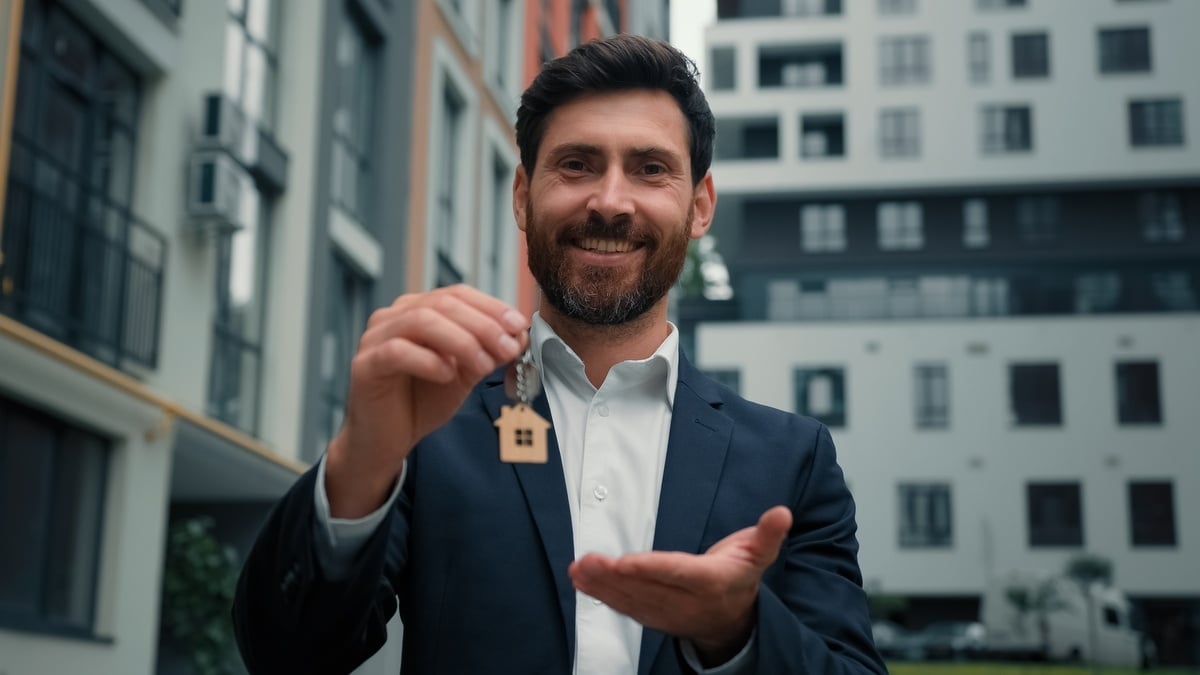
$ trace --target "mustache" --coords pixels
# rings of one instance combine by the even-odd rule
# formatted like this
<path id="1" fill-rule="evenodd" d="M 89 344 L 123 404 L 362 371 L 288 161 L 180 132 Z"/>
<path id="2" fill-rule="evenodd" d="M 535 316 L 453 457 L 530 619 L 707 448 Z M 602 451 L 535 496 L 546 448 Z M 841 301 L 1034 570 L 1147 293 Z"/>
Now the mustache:
<path id="1" fill-rule="evenodd" d="M 613 219 L 607 219 L 598 214 L 591 213 L 585 221 L 568 224 L 559 230 L 558 238 L 559 244 L 569 244 L 589 238 L 618 239 L 643 244 L 652 244 L 656 239 L 641 228 L 636 227 L 631 216 L 619 216 Z"/>

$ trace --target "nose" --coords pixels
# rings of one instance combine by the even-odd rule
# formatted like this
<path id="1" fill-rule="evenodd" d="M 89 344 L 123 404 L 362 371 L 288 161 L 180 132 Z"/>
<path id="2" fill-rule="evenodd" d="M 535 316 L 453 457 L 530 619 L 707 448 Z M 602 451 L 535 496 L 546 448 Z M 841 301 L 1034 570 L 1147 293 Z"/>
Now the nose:
<path id="1" fill-rule="evenodd" d="M 609 221 L 622 217 L 632 217 L 634 213 L 634 204 L 632 186 L 628 178 L 620 168 L 614 167 L 608 169 L 594 184 L 594 190 L 589 199 L 587 206 L 590 213 L 594 213 Z"/>

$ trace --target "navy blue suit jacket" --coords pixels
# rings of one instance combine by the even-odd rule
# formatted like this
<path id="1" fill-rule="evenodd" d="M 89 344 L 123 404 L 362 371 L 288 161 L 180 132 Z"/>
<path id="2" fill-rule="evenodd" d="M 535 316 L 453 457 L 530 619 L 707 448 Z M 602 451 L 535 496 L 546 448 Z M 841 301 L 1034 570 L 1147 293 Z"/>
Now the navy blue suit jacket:
<path id="1" fill-rule="evenodd" d="M 386 623 L 398 607 L 405 625 L 402 671 L 407 674 L 490 673 L 570 673 L 575 649 L 575 594 L 566 569 L 575 556 L 568 502 L 557 444 L 550 433 L 550 460 L 545 465 L 500 463 L 493 421 L 506 400 L 499 372 L 480 383 L 451 421 L 422 441 L 409 457 L 407 480 L 395 507 L 355 561 L 354 573 L 341 582 L 324 578 L 316 555 L 313 495 L 316 470 L 308 471 L 274 509 L 243 568 L 234 609 L 236 635 L 245 662 L 251 673 L 347 673 L 380 648 L 386 637 Z M 681 356 L 653 548 L 700 553 L 734 531 L 752 525 L 767 508 L 785 503 L 795 519 L 777 562 L 766 571 L 758 598 L 754 672 L 788 674 L 887 673 L 873 644 L 858 563 L 854 509 L 827 430 L 816 421 L 750 403 L 701 374 Z M 646 628 L 642 639 L 638 675 L 667 675 L 690 672 L 673 639 Z M 533 405 L 549 420 L 550 414 L 544 394 Z"/>

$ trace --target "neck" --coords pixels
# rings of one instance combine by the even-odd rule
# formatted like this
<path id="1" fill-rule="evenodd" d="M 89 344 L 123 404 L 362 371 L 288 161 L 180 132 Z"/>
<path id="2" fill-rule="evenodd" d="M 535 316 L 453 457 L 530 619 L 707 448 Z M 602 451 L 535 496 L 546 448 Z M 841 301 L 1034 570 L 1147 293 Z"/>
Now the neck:
<path id="1" fill-rule="evenodd" d="M 623 361 L 649 358 L 660 346 L 669 334 L 670 328 L 666 318 L 666 299 L 665 297 L 644 314 L 625 323 L 610 325 L 598 325 L 586 323 L 563 315 L 543 299 L 539 309 L 542 317 L 555 332 L 583 361 L 587 378 L 593 386 L 600 388 L 612 366 Z"/>

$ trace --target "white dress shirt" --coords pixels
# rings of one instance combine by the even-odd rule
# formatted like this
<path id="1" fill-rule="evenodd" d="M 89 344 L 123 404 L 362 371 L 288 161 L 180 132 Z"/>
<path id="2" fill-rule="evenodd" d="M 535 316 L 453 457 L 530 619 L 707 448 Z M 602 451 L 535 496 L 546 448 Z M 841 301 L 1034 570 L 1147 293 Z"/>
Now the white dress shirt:
<path id="1" fill-rule="evenodd" d="M 649 359 L 616 363 L 598 389 L 587 379 L 582 361 L 540 316 L 534 314 L 530 336 L 533 361 L 542 376 L 560 452 L 571 515 L 576 559 L 591 551 L 613 556 L 652 549 L 663 469 L 665 462 L 678 370 L 678 332 L 671 323 L 669 335 Z M 643 626 L 582 593 L 576 593 L 576 636 L 575 675 L 636 674 Z M 318 539 L 319 558 L 327 575 L 337 579 L 391 508 L 405 477 L 403 473 L 386 505 L 361 519 L 332 519 L 324 486 L 324 459 L 320 460 L 315 497 L 319 530 L 327 535 Z M 721 675 L 734 672 L 748 657 L 753 638 L 737 657 L 717 668 L 702 669 L 692 645 L 682 642 L 682 651 L 690 666 L 702 674 Z"/>

